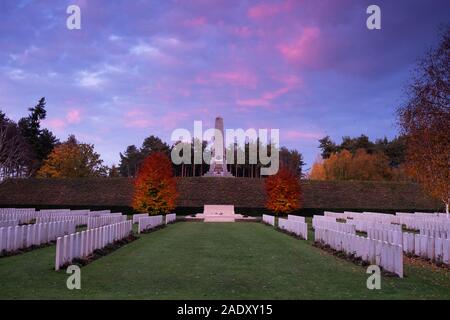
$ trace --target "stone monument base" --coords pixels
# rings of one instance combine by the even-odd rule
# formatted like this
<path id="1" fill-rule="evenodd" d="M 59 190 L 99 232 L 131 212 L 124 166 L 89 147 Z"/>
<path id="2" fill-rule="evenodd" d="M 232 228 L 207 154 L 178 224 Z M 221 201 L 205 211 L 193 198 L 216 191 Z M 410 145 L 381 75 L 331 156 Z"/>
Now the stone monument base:
<path id="1" fill-rule="evenodd" d="M 221 173 L 213 172 L 208 172 L 203 175 L 205 177 L 234 177 L 231 173 L 227 172 L 219 172 Z"/>

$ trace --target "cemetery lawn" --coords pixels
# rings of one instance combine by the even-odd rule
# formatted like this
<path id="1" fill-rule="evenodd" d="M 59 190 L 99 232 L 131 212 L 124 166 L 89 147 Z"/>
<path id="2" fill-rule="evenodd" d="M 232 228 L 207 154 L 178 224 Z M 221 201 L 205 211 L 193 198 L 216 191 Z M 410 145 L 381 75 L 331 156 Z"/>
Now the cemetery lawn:
<path id="1" fill-rule="evenodd" d="M 423 264 L 405 264 L 405 279 L 382 277 L 382 290 L 369 291 L 366 287 L 367 275 L 364 268 L 326 253 L 311 245 L 311 241 L 300 241 L 259 223 L 210 223 L 180 222 L 149 234 L 141 235 L 139 239 L 82 268 L 81 280 L 82 289 L 70 291 L 66 287 L 67 273 L 54 271 L 55 245 L 12 257 L 0 258 L 0 299 L 450 299 L 450 270 L 439 269 Z"/>

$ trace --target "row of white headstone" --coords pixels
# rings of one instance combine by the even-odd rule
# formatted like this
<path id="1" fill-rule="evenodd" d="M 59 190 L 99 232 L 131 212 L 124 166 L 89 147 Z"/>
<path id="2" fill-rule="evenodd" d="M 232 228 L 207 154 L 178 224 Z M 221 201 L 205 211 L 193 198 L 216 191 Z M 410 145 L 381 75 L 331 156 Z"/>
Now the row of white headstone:
<path id="1" fill-rule="evenodd" d="M 29 213 L 34 212 L 37 210 L 34 208 L 0 208 L 0 215 L 4 214 L 21 213 Z"/>
<path id="2" fill-rule="evenodd" d="M 36 217 L 49 217 L 70 216 L 88 216 L 91 212 L 95 212 L 96 211 L 85 210 L 81 210 L 61 209 L 41 209 L 43 210 L 36 211 Z"/>
<path id="3" fill-rule="evenodd" d="M 136 223 L 138 223 L 140 218 L 149 217 L 149 214 L 147 213 L 144 213 L 140 214 L 134 214 L 132 217 L 133 224 Z M 176 219 L 176 214 L 174 213 L 170 213 L 172 214 L 166 214 L 165 219 L 165 223 L 168 224 L 174 222 Z"/>
<path id="4" fill-rule="evenodd" d="M 370 221 L 385 224 L 400 224 L 400 217 L 390 214 L 374 212 L 356 212 L 344 211 L 344 215 L 345 213 L 349 219 L 350 218 L 354 220 L 359 220 Z"/>
<path id="5" fill-rule="evenodd" d="M 416 256 L 450 265 L 450 239 L 441 238 L 435 237 L 431 237 L 424 235 L 409 233 L 403 233 L 403 251 L 406 253 L 412 254 Z"/>
<path id="6" fill-rule="evenodd" d="M 105 215 L 123 215 L 120 213 L 111 213 L 110 210 L 95 211 L 85 210 L 56 209 L 46 209 L 37 211 L 33 208 L 0 208 L 0 221 L 4 221 L 19 220 L 19 224 L 31 223 L 34 220 L 39 220 L 39 222 L 48 222 L 63 221 L 67 218 L 76 218 L 80 216 L 85 217 L 99 217 Z M 53 219 L 46 219 L 51 218 Z"/>
<path id="7" fill-rule="evenodd" d="M 315 241 L 328 245 L 333 249 L 337 251 L 342 251 L 348 254 L 352 254 L 364 261 L 381 266 L 384 269 L 397 275 L 402 278 L 403 276 L 403 254 L 401 246 L 382 241 L 367 238 L 344 232 L 317 227 L 315 230 Z"/>
<path id="8" fill-rule="evenodd" d="M 19 224 L 19 220 L 17 219 L 13 220 L 6 220 L 0 221 L 0 227 L 7 227 L 18 226 Z"/>
<path id="9" fill-rule="evenodd" d="M 20 209 L 10 208 L 0 208 L 0 221 L 13 220 L 19 220 L 19 224 L 29 223 L 30 222 L 36 218 L 36 213 L 35 209 L 29 209 L 31 208 L 26 209 L 18 208 Z"/>
<path id="10" fill-rule="evenodd" d="M 385 229 L 372 228 L 368 228 L 367 231 L 367 237 L 371 239 L 389 242 L 390 243 L 398 245 L 403 246 L 403 235 L 402 231 L 391 230 Z"/>
<path id="11" fill-rule="evenodd" d="M 120 222 L 88 230 L 70 234 L 63 237 L 57 237 L 55 264 L 55 270 L 59 270 L 63 266 L 72 262 L 75 258 L 80 258 L 80 259 L 89 257 L 95 250 L 103 248 L 112 243 L 127 237 L 132 232 L 132 223 L 131 219 L 126 221 Z"/>
<path id="12" fill-rule="evenodd" d="M 150 215 L 147 213 L 142 213 L 140 214 L 135 214 L 132 216 L 132 220 L 133 224 L 136 223 L 138 223 L 140 218 L 147 217 Z"/>
<path id="13" fill-rule="evenodd" d="M 102 210 L 100 211 L 93 211 L 89 212 L 89 217 L 94 217 L 111 216 L 113 215 L 120 216 L 123 214 L 119 212 L 114 212 L 114 213 L 109 210 Z"/>
<path id="14" fill-rule="evenodd" d="M 278 227 L 283 230 L 293 233 L 298 236 L 303 238 L 303 239 L 307 240 L 308 232 L 308 227 L 306 223 L 301 221 L 301 219 L 291 218 L 294 216 L 289 216 L 291 217 L 287 219 L 279 218 L 278 221 Z"/>
<path id="15" fill-rule="evenodd" d="M 325 212 L 325 216 L 334 218 L 345 219 L 347 224 L 352 224 L 356 226 L 356 230 L 366 232 L 370 228 L 393 230 L 402 231 L 403 225 L 409 229 L 416 230 L 420 230 L 420 234 L 440 238 L 450 238 L 450 220 L 446 214 L 434 213 L 407 213 L 397 212 L 396 215 L 368 212 L 359 213 L 351 212 L 338 213 L 332 212 Z"/>
<path id="16" fill-rule="evenodd" d="M 450 218 L 450 213 L 446 213 L 434 212 L 433 213 L 427 212 L 428 213 L 422 212 L 415 212 L 414 215 L 419 216 L 429 217 L 444 218 Z"/>
<path id="17" fill-rule="evenodd" d="M 432 229 L 422 228 L 420 230 L 420 234 L 423 235 L 431 237 L 439 238 L 450 239 L 450 230 L 448 231 Z"/>
<path id="18" fill-rule="evenodd" d="M 53 222 L 19 226 L 3 228 L 0 228 L 0 251 L 13 252 L 17 250 L 48 243 L 55 240 L 58 237 L 75 232 L 76 226 L 73 221 L 67 221 L 63 222 Z"/>
<path id="19" fill-rule="evenodd" d="M 267 215 L 263 214 L 262 219 L 263 222 L 270 225 L 275 226 L 275 217 L 270 215 Z"/>
<path id="20" fill-rule="evenodd" d="M 88 217 L 87 226 L 88 229 L 92 229 L 112 224 L 122 222 L 127 220 L 127 216 L 122 214 L 118 215 L 117 214 L 111 215 L 105 215 L 107 214 L 97 217 Z"/>
<path id="21" fill-rule="evenodd" d="M 139 223 L 138 228 L 138 233 L 155 228 L 164 224 L 162 215 L 157 215 L 159 216 L 153 216 L 143 217 L 139 218 L 138 223 Z"/>
<path id="22" fill-rule="evenodd" d="M 172 214 L 166 214 L 166 224 L 172 223 L 176 221 L 176 214 L 174 213 L 170 213 Z"/>
<path id="23" fill-rule="evenodd" d="M 288 220 L 293 221 L 300 221 L 298 222 L 306 223 L 305 218 L 306 217 L 294 215 L 288 215 Z"/>
<path id="24" fill-rule="evenodd" d="M 354 225 L 356 230 L 362 232 L 368 232 L 368 229 L 391 230 L 401 232 L 403 227 L 399 224 L 393 224 L 376 221 L 368 221 L 356 219 L 348 219 L 345 224 Z"/>
<path id="25" fill-rule="evenodd" d="M 395 216 L 386 214 L 389 218 L 376 220 L 377 222 L 370 221 L 371 218 L 366 219 L 369 215 L 376 216 L 383 214 L 368 213 L 360 214 L 350 213 L 353 218 L 346 221 L 347 223 L 357 225 L 357 230 L 366 229 L 368 238 L 387 242 L 396 245 L 400 245 L 405 253 L 442 263 L 449 264 L 449 252 L 450 240 L 448 239 L 450 232 L 447 232 L 449 222 L 446 215 L 439 214 L 417 213 L 413 214 L 409 213 L 399 213 Z M 420 234 L 406 233 L 402 233 L 402 224 L 411 229 L 420 229 Z M 346 219 L 339 213 L 328 213 L 327 216 L 331 218 L 335 218 Z M 393 223 L 401 223 L 399 224 L 385 224 L 390 218 Z M 345 213 L 345 215 L 348 219 L 349 214 Z"/>
<path id="26" fill-rule="evenodd" d="M 409 214 L 405 215 L 402 215 L 399 222 L 409 229 L 413 230 L 417 230 L 426 229 L 440 231 L 450 232 L 450 219 L 442 217 L 437 218 L 435 217 L 428 217 L 421 215 L 417 216 Z"/>
<path id="27" fill-rule="evenodd" d="M 333 230 L 352 234 L 356 234 L 356 229 L 354 225 L 347 224 L 338 222 L 336 222 L 336 218 L 332 217 L 324 216 L 318 216 L 314 215 L 312 220 L 312 224 L 314 229 L 319 228 Z"/>
<path id="28" fill-rule="evenodd" d="M 73 221 L 75 222 L 77 226 L 85 225 L 89 224 L 88 223 L 89 216 L 79 215 L 61 215 L 63 216 L 37 217 L 36 219 L 36 223 L 54 222 L 63 221 Z"/>
<path id="29" fill-rule="evenodd" d="M 450 232 L 450 217 L 448 214 L 438 213 L 423 213 L 419 212 L 413 213 L 408 213 L 398 212 L 394 215 L 390 214 L 370 212 L 353 212 L 345 211 L 342 213 L 325 211 L 324 216 L 334 217 L 340 219 L 345 219 L 353 222 L 358 221 L 375 222 L 387 224 L 405 225 L 409 229 L 417 230 L 426 229 L 441 231 Z M 360 231 L 366 231 L 361 229 Z"/>

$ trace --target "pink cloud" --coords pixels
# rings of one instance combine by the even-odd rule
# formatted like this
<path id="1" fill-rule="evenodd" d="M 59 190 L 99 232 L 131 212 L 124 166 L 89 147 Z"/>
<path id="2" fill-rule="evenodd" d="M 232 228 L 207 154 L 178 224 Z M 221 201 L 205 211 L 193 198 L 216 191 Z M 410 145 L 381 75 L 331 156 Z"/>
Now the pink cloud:
<path id="1" fill-rule="evenodd" d="M 166 128 L 174 129 L 172 128 L 174 128 L 189 117 L 189 114 L 185 112 L 177 111 L 173 111 L 166 114 L 160 119 L 160 123 Z"/>
<path id="2" fill-rule="evenodd" d="M 271 107 L 272 105 L 272 101 L 281 96 L 289 92 L 292 89 L 289 87 L 284 87 L 279 89 L 271 91 L 264 92 L 261 96 L 261 97 L 253 99 L 238 99 L 236 102 L 238 106 L 243 107 Z"/>
<path id="3" fill-rule="evenodd" d="M 257 98 L 255 99 L 238 99 L 236 102 L 238 106 L 245 107 L 268 107 L 271 105 L 269 99 L 261 98 Z"/>
<path id="4" fill-rule="evenodd" d="M 131 110 L 126 112 L 125 115 L 125 116 L 130 118 L 133 117 L 139 117 L 144 115 L 144 111 L 143 111 L 139 109 L 133 109 Z"/>
<path id="5" fill-rule="evenodd" d="M 52 130 L 56 131 L 60 131 L 66 128 L 67 124 L 65 120 L 60 118 L 54 118 L 50 119 L 47 119 L 43 121 L 43 125 L 49 129 Z"/>
<path id="6" fill-rule="evenodd" d="M 56 118 L 52 118 L 46 119 L 43 121 L 43 125 L 51 130 L 53 130 L 59 132 L 64 130 L 69 126 L 73 124 L 77 124 L 81 122 L 82 117 L 81 114 L 81 110 L 77 109 L 72 109 L 68 111 L 64 117 Z"/>
<path id="7" fill-rule="evenodd" d="M 247 87 L 254 87 L 258 84 L 258 79 L 256 75 L 248 71 L 237 70 L 239 71 L 233 71 L 217 72 L 206 75 L 197 76 L 196 81 L 199 85 L 200 84 L 208 85 L 212 83 L 218 85 L 223 85 L 223 84 L 236 86 Z"/>
<path id="8" fill-rule="evenodd" d="M 250 18 L 255 19 L 262 19 L 274 16 L 282 12 L 289 10 L 292 6 L 292 2 L 290 1 L 284 1 L 286 2 L 270 4 L 263 3 L 250 7 L 247 13 Z"/>
<path id="9" fill-rule="evenodd" d="M 307 64 L 313 62 L 317 59 L 318 55 L 317 48 L 318 50 L 318 42 L 320 34 L 320 29 L 316 27 L 305 27 L 300 37 L 299 37 L 292 42 L 279 45 L 278 48 L 284 58 L 292 62 L 297 63 Z"/>
<path id="10" fill-rule="evenodd" d="M 154 119 L 141 109 L 137 108 L 135 108 L 128 111 L 124 114 L 124 123 L 125 127 L 132 128 L 143 128 L 153 126 L 155 123 Z"/>
<path id="11" fill-rule="evenodd" d="M 124 114 L 124 123 L 125 127 L 130 128 L 137 128 L 162 127 L 166 129 L 172 129 L 179 125 L 183 121 L 189 117 L 188 113 L 180 111 L 173 111 L 166 113 L 162 115 L 157 115 L 140 108 L 136 108 L 128 111 Z"/>
<path id="12" fill-rule="evenodd" d="M 263 99 L 271 101 L 271 100 L 275 99 L 280 96 L 285 94 L 291 90 L 291 88 L 287 87 L 286 87 L 276 90 L 264 93 L 262 96 Z"/>
<path id="13" fill-rule="evenodd" d="M 68 123 L 73 124 L 79 123 L 81 120 L 81 111 L 78 109 L 73 109 L 69 111 L 66 116 L 66 119 Z"/>
<path id="14" fill-rule="evenodd" d="M 302 84 L 302 82 L 300 78 L 296 76 L 284 76 L 280 77 L 273 77 L 284 84 L 284 86 L 278 89 L 269 91 L 263 92 L 260 97 L 251 99 L 238 99 L 236 102 L 238 106 L 243 107 L 271 107 L 273 100 L 277 99 L 277 98 L 286 94 L 295 88 Z"/>

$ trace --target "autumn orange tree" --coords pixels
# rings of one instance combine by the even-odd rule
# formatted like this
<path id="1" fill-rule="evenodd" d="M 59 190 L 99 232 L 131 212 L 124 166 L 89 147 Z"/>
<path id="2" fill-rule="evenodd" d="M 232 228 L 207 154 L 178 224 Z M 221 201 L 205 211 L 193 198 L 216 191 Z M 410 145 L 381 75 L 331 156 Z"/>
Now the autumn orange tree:
<path id="1" fill-rule="evenodd" d="M 286 168 L 280 168 L 277 174 L 268 177 L 265 182 L 266 194 L 267 195 L 266 208 L 278 214 L 287 214 L 301 207 L 301 197 L 302 195 L 299 177 Z"/>
<path id="2" fill-rule="evenodd" d="M 154 152 L 144 160 L 139 169 L 135 182 L 135 187 L 132 206 L 135 210 L 152 214 L 166 214 L 175 208 L 177 195 L 176 185 L 176 181 L 173 175 L 172 163 L 171 162 L 167 155 L 161 152 Z"/>
<path id="3" fill-rule="evenodd" d="M 54 178 L 70 178 L 93 177 L 106 176 L 107 172 L 106 167 L 104 166 L 99 154 L 94 151 L 94 146 L 90 144 L 80 143 L 76 140 L 75 136 L 71 135 L 66 142 L 63 143 L 56 146 L 45 160 L 37 173 L 37 177 Z"/>
<path id="4" fill-rule="evenodd" d="M 445 205 L 447 214 L 449 212 L 450 192 L 450 84 L 450 26 L 442 34 L 441 44 L 435 49 L 429 52 L 420 62 L 408 91 L 408 98 L 405 104 L 398 108 L 399 124 L 402 132 L 406 137 L 407 150 L 406 155 L 407 172 L 418 181 L 431 196 L 442 201 Z"/>
<path id="5" fill-rule="evenodd" d="M 396 168 L 392 168 L 386 155 L 380 152 L 370 153 L 363 149 L 359 149 L 353 154 L 347 150 L 343 150 L 337 153 L 333 153 L 326 159 L 322 159 L 316 160 L 312 167 L 309 178 L 313 180 L 359 180 L 374 181 L 405 180 L 403 169 L 401 165 Z"/>

